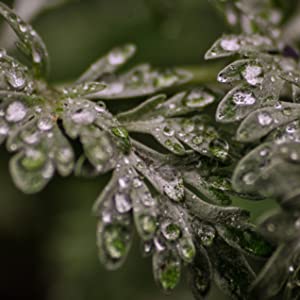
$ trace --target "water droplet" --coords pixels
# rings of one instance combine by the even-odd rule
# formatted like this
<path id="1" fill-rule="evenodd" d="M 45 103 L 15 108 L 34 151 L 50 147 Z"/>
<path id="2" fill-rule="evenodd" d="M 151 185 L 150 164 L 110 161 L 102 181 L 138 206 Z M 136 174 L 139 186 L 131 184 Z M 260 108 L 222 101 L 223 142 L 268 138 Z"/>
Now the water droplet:
<path id="1" fill-rule="evenodd" d="M 226 37 L 221 40 L 220 45 L 225 51 L 238 51 L 240 48 L 240 44 L 238 39 L 234 37 Z"/>
<path id="2" fill-rule="evenodd" d="M 27 109 L 23 103 L 18 101 L 16 101 L 10 104 L 9 105 L 6 111 L 6 120 L 10 122 L 18 122 L 24 119 L 27 113 Z"/>
<path id="3" fill-rule="evenodd" d="M 2 136 L 6 136 L 8 134 L 9 130 L 9 128 L 7 124 L 6 123 L 2 123 L 1 121 L 0 128 L 0 135 Z"/>
<path id="4" fill-rule="evenodd" d="M 211 141 L 209 145 L 210 152 L 216 157 L 222 160 L 224 160 L 227 158 L 229 149 L 229 146 L 227 142 L 221 139 L 215 139 Z"/>
<path id="5" fill-rule="evenodd" d="M 123 64 L 126 60 L 127 57 L 126 56 L 122 51 L 118 49 L 119 50 L 116 50 L 112 52 L 108 55 L 108 60 L 111 65 L 118 65 Z"/>
<path id="6" fill-rule="evenodd" d="M 103 235 L 104 245 L 108 255 L 112 258 L 115 259 L 119 259 L 123 257 L 126 253 L 127 245 L 127 240 L 128 238 L 121 225 L 107 225 L 104 230 Z"/>
<path id="7" fill-rule="evenodd" d="M 175 130 L 167 126 L 166 125 L 163 129 L 163 132 L 165 136 L 173 136 L 175 132 Z"/>
<path id="8" fill-rule="evenodd" d="M 37 124 L 38 128 L 42 131 L 47 131 L 53 128 L 53 120 L 49 117 L 45 117 L 40 119 L 39 120 Z"/>
<path id="9" fill-rule="evenodd" d="M 133 186 L 134 188 L 138 188 L 142 186 L 142 182 L 139 177 L 135 177 L 133 180 Z"/>
<path id="10" fill-rule="evenodd" d="M 118 182 L 120 190 L 125 190 L 129 187 L 131 182 L 130 183 L 130 178 L 128 177 L 122 177 L 118 179 Z"/>
<path id="11" fill-rule="evenodd" d="M 259 76 L 262 75 L 263 70 L 262 67 L 261 67 L 257 65 L 247 65 L 245 69 L 242 72 L 242 74 L 244 78 L 250 85 L 254 85 L 254 86 L 262 83 L 263 79 L 264 78 Z"/>
<path id="12" fill-rule="evenodd" d="M 243 178 L 242 178 L 244 183 L 247 185 L 251 185 L 255 182 L 256 178 L 257 177 L 255 173 L 251 172 L 244 174 Z"/>
<path id="13" fill-rule="evenodd" d="M 140 215 L 139 218 L 140 227 L 142 231 L 142 236 L 147 239 L 151 238 L 155 232 L 157 227 L 156 217 L 149 215 Z"/>
<path id="14" fill-rule="evenodd" d="M 23 73 L 19 70 L 13 70 L 11 71 L 6 73 L 6 79 L 9 84 L 15 89 L 19 89 L 17 90 L 24 88 L 25 84 L 26 84 L 26 80 Z"/>
<path id="15" fill-rule="evenodd" d="M 200 238 L 202 245 L 206 246 L 207 247 L 211 246 L 214 240 L 216 235 L 216 231 L 215 230 L 212 226 L 208 225 L 202 225 L 198 230 L 198 232 L 197 233 Z"/>
<path id="16" fill-rule="evenodd" d="M 119 213 L 125 213 L 130 211 L 132 207 L 130 198 L 129 197 L 127 194 L 120 193 L 116 193 L 114 197 L 115 204 L 116 208 Z"/>
<path id="17" fill-rule="evenodd" d="M 268 112 L 260 112 L 257 117 L 258 119 L 259 124 L 263 126 L 267 126 L 271 124 L 273 121 L 273 120 L 271 116 Z"/>
<path id="18" fill-rule="evenodd" d="M 181 231 L 180 227 L 176 224 L 172 222 L 168 221 L 164 221 L 161 226 L 161 230 L 164 236 L 167 240 L 172 241 L 176 240 L 180 237 L 181 233 Z"/>
<path id="19" fill-rule="evenodd" d="M 215 98 L 212 94 L 208 93 L 207 92 L 200 89 L 193 89 L 188 95 L 185 101 L 185 105 L 192 108 L 200 108 L 208 105 L 214 102 Z"/>
<path id="20" fill-rule="evenodd" d="M 42 167 L 45 164 L 46 160 L 46 156 L 43 152 L 36 150 L 30 149 L 26 151 L 26 155 L 25 156 L 22 160 L 21 162 L 23 167 L 27 170 L 29 171 L 33 171 L 38 169 Z"/>
<path id="21" fill-rule="evenodd" d="M 192 138 L 192 143 L 196 145 L 198 145 L 202 144 L 204 139 L 203 136 L 200 136 L 198 135 Z"/>
<path id="22" fill-rule="evenodd" d="M 184 238 L 180 239 L 178 246 L 179 253 L 183 260 L 187 262 L 187 263 L 191 263 L 195 257 L 196 251 L 193 241 L 189 238 Z"/>
<path id="23" fill-rule="evenodd" d="M 253 93 L 240 90 L 241 91 L 236 91 L 232 97 L 233 102 L 238 105 L 244 106 L 251 105 L 255 104 L 256 100 L 255 95 L 254 97 Z"/>
<path id="24" fill-rule="evenodd" d="M 92 123 L 93 123 L 96 118 L 96 114 L 94 111 L 83 109 L 79 109 L 78 111 L 73 114 L 71 118 L 75 123 L 84 125 L 88 125 Z"/>

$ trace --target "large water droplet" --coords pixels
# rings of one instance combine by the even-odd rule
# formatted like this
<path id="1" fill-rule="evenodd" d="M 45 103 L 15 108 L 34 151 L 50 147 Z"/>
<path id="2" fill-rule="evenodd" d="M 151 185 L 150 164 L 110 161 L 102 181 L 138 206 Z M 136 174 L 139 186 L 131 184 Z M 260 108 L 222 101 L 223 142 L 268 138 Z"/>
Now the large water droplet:
<path id="1" fill-rule="evenodd" d="M 130 211 L 132 207 L 131 201 L 128 195 L 126 194 L 121 193 L 117 193 L 116 195 L 115 193 L 114 199 L 116 208 L 119 213 L 125 213 Z"/>
<path id="2" fill-rule="evenodd" d="M 18 122 L 24 119 L 27 113 L 27 109 L 23 103 L 18 101 L 16 101 L 8 105 L 6 112 L 6 120 L 10 122 Z"/>
<path id="3" fill-rule="evenodd" d="M 257 65 L 247 65 L 245 69 L 242 72 L 242 74 L 244 78 L 250 85 L 254 85 L 254 86 L 262 83 L 263 79 L 264 78 L 259 75 L 261 75 L 263 71 L 262 67 L 261 67 Z"/>
<path id="4" fill-rule="evenodd" d="M 173 241 L 179 238 L 181 234 L 181 230 L 179 226 L 178 225 L 174 223 L 169 221 L 164 221 L 161 226 L 161 230 L 164 236 L 167 240 Z"/>
<path id="5" fill-rule="evenodd" d="M 242 91 L 236 91 L 232 97 L 233 102 L 238 105 L 244 106 L 249 105 L 251 105 L 255 104 L 256 100 L 255 95 L 254 97 L 253 93 L 244 91 L 240 90 Z"/>
<path id="6" fill-rule="evenodd" d="M 239 40 L 235 37 L 226 37 L 221 40 L 220 45 L 224 50 L 229 51 L 238 51 L 240 49 L 240 45 Z"/>
<path id="7" fill-rule="evenodd" d="M 75 123 L 84 125 L 88 125 L 92 123 L 93 123 L 96 118 L 96 114 L 94 111 L 88 110 L 84 110 L 80 109 L 72 115 L 72 119 Z"/>
<path id="8" fill-rule="evenodd" d="M 17 90 L 24 88 L 25 84 L 26 84 L 26 80 L 23 73 L 19 70 L 13 70 L 9 72 L 5 73 L 7 81 L 14 89 L 19 89 Z"/>
<path id="9" fill-rule="evenodd" d="M 271 116 L 268 112 L 260 112 L 257 117 L 258 119 L 259 124 L 263 126 L 267 126 L 271 124 L 273 121 L 273 120 Z"/>

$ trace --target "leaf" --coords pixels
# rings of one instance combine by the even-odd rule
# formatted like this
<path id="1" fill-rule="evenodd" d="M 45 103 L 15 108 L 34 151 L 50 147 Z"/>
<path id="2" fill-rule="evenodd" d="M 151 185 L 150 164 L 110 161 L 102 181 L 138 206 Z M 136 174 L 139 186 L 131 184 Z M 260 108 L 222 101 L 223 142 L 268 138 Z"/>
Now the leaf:
<path id="1" fill-rule="evenodd" d="M 154 277 L 158 285 L 167 293 L 174 289 L 178 285 L 180 278 L 181 269 L 181 265 L 180 260 L 177 254 L 173 251 L 168 249 L 168 250 L 158 251 L 157 250 L 153 256 L 153 269 Z"/>
<path id="2" fill-rule="evenodd" d="M 21 40 L 18 46 L 24 54 L 28 55 L 31 59 L 34 67 L 35 72 L 37 76 L 46 76 L 48 69 L 48 53 L 46 48 L 42 40 L 37 33 L 30 25 L 26 23 L 9 8 L 4 4 L 0 2 L 0 14 L 12 28 Z"/>
<path id="3" fill-rule="evenodd" d="M 184 196 L 184 192 L 183 181 L 181 175 L 178 170 L 167 163 L 168 157 L 161 154 L 147 147 L 135 142 L 134 146 L 136 148 L 132 154 L 131 161 L 137 171 L 147 178 L 154 188 L 162 194 L 167 196 L 171 199 L 176 202 L 182 201 Z"/>
<path id="4" fill-rule="evenodd" d="M 208 255 L 206 251 L 202 246 L 198 246 L 197 250 L 197 254 L 192 265 L 189 267 L 190 271 L 189 281 L 194 296 L 196 300 L 204 299 L 210 289 L 212 278 L 213 273 L 211 263 L 209 259 Z"/>
<path id="5" fill-rule="evenodd" d="M 45 157 L 44 153 L 33 149 L 29 149 L 24 153 L 20 152 L 13 157 L 10 162 L 10 171 L 12 175 L 14 182 L 18 188 L 24 192 L 29 194 L 38 192 L 42 190 L 46 185 L 49 181 L 53 175 L 54 171 L 54 167 L 52 162 Z"/>
<path id="6" fill-rule="evenodd" d="M 251 86 L 256 86 L 261 84 L 263 80 L 264 74 L 264 69 L 261 61 L 254 59 L 241 59 L 243 60 L 238 60 L 225 67 L 222 71 L 219 72 L 218 77 L 218 81 L 222 83 L 230 83 L 235 81 L 244 80 Z"/>
<path id="7" fill-rule="evenodd" d="M 113 73 L 117 70 L 123 65 L 134 55 L 136 51 L 136 47 L 132 44 L 128 44 L 123 46 L 114 48 L 111 51 L 91 65 L 81 76 L 77 81 L 77 83 L 80 83 L 96 81 L 98 79 L 102 76 Z"/>
<path id="8" fill-rule="evenodd" d="M 244 257 L 236 250 L 228 245 L 221 239 L 217 238 L 212 245 L 213 246 L 207 248 L 208 253 L 213 267 L 215 271 L 214 274 L 215 281 L 218 286 L 222 291 L 233 299 L 247 299 L 248 288 L 256 276 Z"/>
<path id="9" fill-rule="evenodd" d="M 213 224 L 218 223 L 224 224 L 235 225 L 247 220 L 249 216 L 248 212 L 242 209 L 233 207 L 222 207 L 210 204 L 202 200 L 190 191 L 186 189 L 185 192 L 185 203 L 192 214 L 205 221 L 210 222 Z"/>
<path id="10" fill-rule="evenodd" d="M 183 176 L 184 182 L 196 189 L 198 193 L 200 193 L 202 198 L 213 204 L 220 205 L 231 205 L 231 199 L 229 193 L 231 191 L 231 187 L 228 186 L 228 182 L 226 180 L 222 180 L 222 178 L 214 177 L 209 175 L 207 176 L 202 175 L 204 167 L 202 163 L 199 170 L 188 170 L 183 172 Z"/>
<path id="11" fill-rule="evenodd" d="M 298 238 L 299 234 L 300 226 L 299 218 L 291 215 L 289 213 L 282 211 L 272 213 L 265 216 L 260 220 L 259 225 L 259 230 L 263 236 L 264 236 L 270 241 L 274 243 L 278 244 L 282 242 L 288 242 L 294 239 Z"/>
<path id="12" fill-rule="evenodd" d="M 134 219 L 137 230 L 141 238 L 147 241 L 153 238 L 156 232 L 158 225 L 158 221 L 159 209 L 157 201 L 152 195 L 149 190 L 149 189 L 139 176 L 136 173 L 136 177 L 134 177 L 130 194 L 131 200 L 132 198 Z"/>
<path id="13" fill-rule="evenodd" d="M 164 70 L 152 68 L 148 65 L 140 65 L 121 75 L 102 78 L 101 82 L 108 86 L 104 90 L 90 96 L 91 99 L 105 99 L 109 100 L 129 98 L 145 96 L 153 94 L 174 86 L 176 86 L 188 82 L 191 78 L 191 74 L 186 71 L 179 69 L 168 69 Z"/>
<path id="14" fill-rule="evenodd" d="M 268 258 L 272 254 L 273 248 L 255 229 L 255 227 L 250 225 L 244 225 L 241 227 L 236 227 L 220 225 L 216 225 L 216 228 L 220 236 L 231 246 L 249 255 L 257 257 Z"/>
<path id="15" fill-rule="evenodd" d="M 278 293 L 282 289 L 289 274 L 289 268 L 291 264 L 291 257 L 299 251 L 299 240 L 289 243 L 283 244 L 276 250 L 272 256 L 268 261 L 252 285 L 251 292 L 251 297 L 259 299 L 270 299 Z"/>
<path id="16" fill-rule="evenodd" d="M 205 55 L 205 59 L 212 59 L 224 57 L 231 56 L 238 53 L 242 54 L 247 53 L 255 52 L 272 50 L 274 47 L 272 41 L 267 37 L 256 34 L 251 35 L 224 35 L 213 44 L 211 48 L 207 51 Z"/>
<path id="17" fill-rule="evenodd" d="M 300 107 L 298 104 L 282 102 L 277 105 L 272 107 L 267 107 L 259 109 L 253 112 L 243 121 L 238 129 L 237 134 L 237 139 L 242 142 L 249 142 L 254 141 L 268 134 L 269 132 L 283 124 L 290 122 L 298 118 L 299 117 Z"/>

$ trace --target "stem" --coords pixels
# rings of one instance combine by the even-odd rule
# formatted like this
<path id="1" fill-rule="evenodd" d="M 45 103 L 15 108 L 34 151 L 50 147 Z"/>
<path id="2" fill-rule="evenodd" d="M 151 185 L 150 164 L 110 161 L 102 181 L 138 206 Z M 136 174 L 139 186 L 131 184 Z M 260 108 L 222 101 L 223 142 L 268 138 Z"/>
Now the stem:
<path id="1" fill-rule="evenodd" d="M 208 63 L 202 66 L 194 65 L 180 66 L 180 68 L 185 70 L 189 72 L 193 75 L 192 79 L 189 82 L 189 84 L 205 84 L 216 83 L 217 75 L 223 67 L 223 64 L 217 63 Z"/>

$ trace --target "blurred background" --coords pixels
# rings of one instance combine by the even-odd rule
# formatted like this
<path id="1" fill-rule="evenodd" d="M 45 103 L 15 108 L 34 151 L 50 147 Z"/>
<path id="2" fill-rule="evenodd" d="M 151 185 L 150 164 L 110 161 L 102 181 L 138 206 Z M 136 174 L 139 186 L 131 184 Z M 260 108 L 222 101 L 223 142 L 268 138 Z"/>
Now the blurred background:
<path id="1" fill-rule="evenodd" d="M 137 239 L 123 268 L 115 272 L 108 272 L 98 262 L 95 241 L 96 220 L 91 214 L 92 204 L 108 180 L 109 176 L 92 179 L 73 178 L 63 179 L 56 177 L 43 192 L 33 196 L 24 195 L 15 188 L 9 175 L 8 168 L 9 156 L 2 146 L 0 153 L 0 299 L 7 300 L 23 299 L 40 300 L 168 300 L 189 300 L 193 299 L 184 280 L 172 295 L 164 295 L 156 287 L 152 278 L 151 259 L 142 258 Z M 56 9 L 47 10 L 33 19 L 33 25 L 43 38 L 48 48 L 51 60 L 51 68 L 50 79 L 52 83 L 69 82 L 75 78 L 96 59 L 113 47 L 127 42 L 136 43 L 138 52 L 132 63 L 150 62 L 157 66 L 179 66 L 183 65 L 202 66 L 204 53 L 218 36 L 227 30 L 225 24 L 208 0 L 74 0 Z M 256 216 L 261 204 L 244 202 L 240 204 L 252 210 Z M 214 287 L 209 299 L 227 299 Z M 29 4 L 31 0 L 21 0 Z"/>

